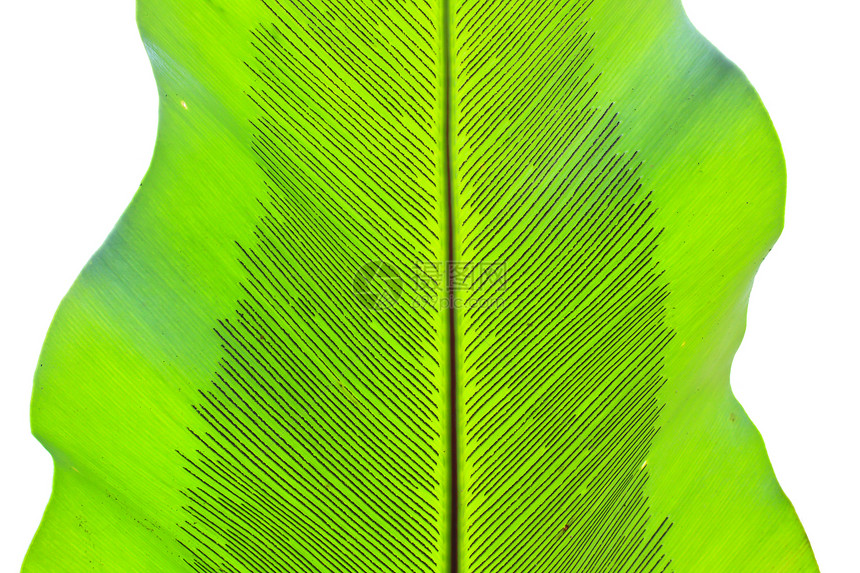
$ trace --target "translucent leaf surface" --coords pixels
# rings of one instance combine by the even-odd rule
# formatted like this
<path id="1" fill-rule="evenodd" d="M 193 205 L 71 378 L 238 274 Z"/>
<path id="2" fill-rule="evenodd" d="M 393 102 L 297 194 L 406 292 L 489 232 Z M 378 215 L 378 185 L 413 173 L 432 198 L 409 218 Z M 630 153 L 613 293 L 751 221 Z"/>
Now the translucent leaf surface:
<path id="1" fill-rule="evenodd" d="M 752 276 L 781 230 L 785 180 L 781 151 L 767 114 L 743 75 L 695 32 L 675 0 L 490 1 L 246 0 L 193 2 L 139 1 L 139 21 L 161 95 L 159 135 L 152 165 L 132 204 L 62 303 L 42 351 L 33 400 L 33 430 L 55 458 L 55 489 L 24 571 L 661 572 L 818 571 L 802 528 L 773 475 L 761 439 L 730 391 L 728 369 L 742 335 Z"/>

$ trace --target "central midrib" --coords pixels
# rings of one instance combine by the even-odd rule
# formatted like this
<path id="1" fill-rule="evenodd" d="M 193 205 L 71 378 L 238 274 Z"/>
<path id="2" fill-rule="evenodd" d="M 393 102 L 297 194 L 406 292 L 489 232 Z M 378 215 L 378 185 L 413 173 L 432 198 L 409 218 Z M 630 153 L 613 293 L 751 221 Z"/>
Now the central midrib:
<path id="1" fill-rule="evenodd" d="M 452 93 L 450 13 L 450 0 L 442 0 L 442 19 L 443 99 L 444 170 L 446 202 L 446 237 L 447 247 L 445 266 L 447 312 L 448 364 L 448 426 L 448 476 L 449 498 L 448 518 L 449 550 L 448 569 L 449 573 L 459 573 L 459 533 L 460 525 L 458 408 L 456 324 L 456 311 L 454 301 L 455 258 L 454 239 L 454 212 L 451 129 L 452 117 Z"/>

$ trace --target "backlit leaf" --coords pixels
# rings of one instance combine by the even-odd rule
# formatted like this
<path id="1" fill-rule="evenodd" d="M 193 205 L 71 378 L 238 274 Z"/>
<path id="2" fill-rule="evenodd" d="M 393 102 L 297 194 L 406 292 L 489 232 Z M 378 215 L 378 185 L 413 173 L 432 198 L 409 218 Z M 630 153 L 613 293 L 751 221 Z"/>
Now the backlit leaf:
<path id="1" fill-rule="evenodd" d="M 752 277 L 782 228 L 785 176 L 781 149 L 765 110 L 742 74 L 692 29 L 677 0 L 350 0 L 139 0 L 139 23 L 161 92 L 159 136 L 151 167 L 134 201 L 62 303 L 42 351 L 33 400 L 33 430 L 55 459 L 54 493 L 24 566 L 24 571 L 335 572 L 807 572 L 818 570 L 799 521 L 773 476 L 761 439 L 729 389 L 729 368 L 742 334 Z"/>

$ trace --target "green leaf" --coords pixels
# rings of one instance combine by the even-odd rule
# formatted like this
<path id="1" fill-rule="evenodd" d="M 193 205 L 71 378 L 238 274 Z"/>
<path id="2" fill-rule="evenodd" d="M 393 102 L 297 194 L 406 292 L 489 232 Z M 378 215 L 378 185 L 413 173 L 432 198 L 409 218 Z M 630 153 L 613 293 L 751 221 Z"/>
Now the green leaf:
<path id="1" fill-rule="evenodd" d="M 250 0 L 191 2 L 139 1 L 139 23 L 160 89 L 160 126 L 152 165 L 132 204 L 64 299 L 46 340 L 34 385 L 33 431 L 55 458 L 54 493 L 24 565 L 24 571 L 370 572 L 817 572 L 803 529 L 774 477 L 759 435 L 729 390 L 730 362 L 742 336 L 752 277 L 782 227 L 785 179 L 782 153 L 768 116 L 746 79 L 690 26 L 677 0 L 490 1 Z"/>

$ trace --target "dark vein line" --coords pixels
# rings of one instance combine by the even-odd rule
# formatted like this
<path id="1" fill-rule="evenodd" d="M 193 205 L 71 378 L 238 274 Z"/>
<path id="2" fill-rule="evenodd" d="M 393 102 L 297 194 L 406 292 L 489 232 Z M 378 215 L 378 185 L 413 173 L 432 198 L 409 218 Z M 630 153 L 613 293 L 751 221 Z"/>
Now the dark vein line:
<path id="1" fill-rule="evenodd" d="M 447 281 L 448 321 L 449 401 L 449 558 L 449 573 L 459 573 L 459 549 L 460 509 L 459 488 L 458 409 L 456 325 L 456 313 L 454 301 L 455 269 L 452 152 L 452 121 L 451 106 L 452 92 L 450 14 L 450 0 L 442 0 L 442 30 L 444 78 L 444 146 L 447 240 L 446 273 Z"/>

